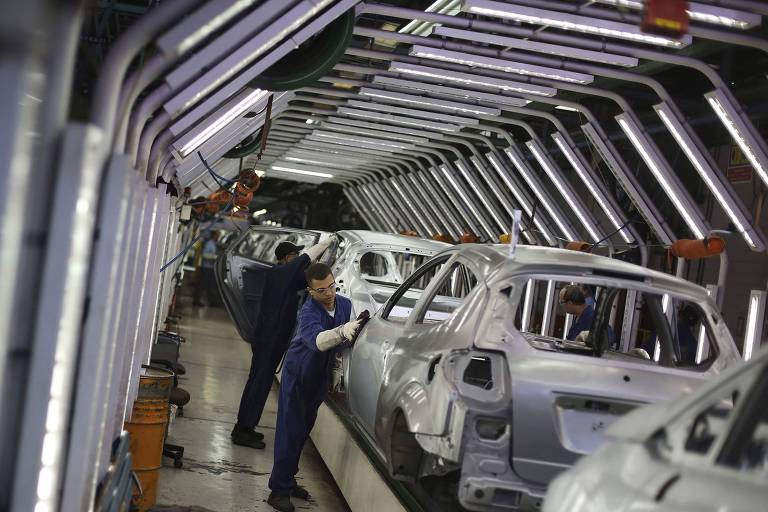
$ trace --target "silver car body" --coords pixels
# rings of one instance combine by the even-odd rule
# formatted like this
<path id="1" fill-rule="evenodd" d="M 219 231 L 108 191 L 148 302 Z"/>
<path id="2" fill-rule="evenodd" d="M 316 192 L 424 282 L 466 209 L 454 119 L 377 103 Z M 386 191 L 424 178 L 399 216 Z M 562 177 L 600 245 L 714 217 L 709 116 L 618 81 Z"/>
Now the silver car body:
<path id="1" fill-rule="evenodd" d="M 687 281 L 616 260 L 565 250 L 520 246 L 510 259 L 507 246 L 463 245 L 440 253 L 412 276 L 363 330 L 350 354 L 346 370 L 349 406 L 356 420 L 394 476 L 413 481 L 425 476 L 461 471 L 457 494 L 463 507 L 473 510 L 505 510 L 538 506 L 551 480 L 601 443 L 605 429 L 618 417 L 639 405 L 660 401 L 698 388 L 705 380 L 739 358 L 732 340 L 706 290 Z M 513 323 L 527 281 L 533 277 L 611 286 L 620 283 L 641 292 L 669 294 L 698 304 L 711 320 L 717 355 L 703 372 L 658 366 L 623 354 L 605 354 L 599 358 L 562 351 L 558 340 L 521 333 Z M 445 310 L 446 299 L 432 311 L 434 298 L 454 268 L 468 269 L 479 281 L 466 296 Z M 432 265 L 439 271 L 421 293 L 409 293 L 410 282 L 420 277 Z M 403 321 L 388 318 L 403 303 L 409 304 L 410 314 Z"/>
<path id="2" fill-rule="evenodd" d="M 608 441 L 594 454 L 584 458 L 571 469 L 553 480 L 544 504 L 544 512 L 626 512 L 633 511 L 666 512 L 746 512 L 765 510 L 768 506 L 768 417 L 765 406 L 768 399 L 768 349 L 764 349 L 760 355 L 745 365 L 734 368 L 691 396 L 642 408 L 621 419 L 607 433 Z M 729 399 L 735 391 L 742 397 L 735 404 Z"/>
<path id="3" fill-rule="evenodd" d="M 341 241 L 340 247 L 334 249 L 332 268 L 339 292 L 352 300 L 354 312 L 359 313 L 367 309 L 372 316 L 385 303 L 397 288 L 423 261 L 451 245 L 446 243 L 401 235 L 359 230 L 344 230 L 337 233 Z M 372 276 L 365 273 L 361 267 L 362 260 L 368 252 L 380 256 L 382 263 L 386 262 L 381 275 Z"/>
<path id="4" fill-rule="evenodd" d="M 367 310 L 372 314 L 388 299 L 405 277 L 425 260 L 450 245 L 445 243 L 400 235 L 358 230 L 347 230 L 338 232 L 340 244 L 332 245 L 319 260 L 332 266 L 340 293 L 351 298 L 355 312 Z M 252 226 L 233 241 L 218 259 L 216 265 L 216 279 L 226 307 L 242 338 L 247 341 L 255 340 L 255 317 L 259 312 L 263 274 L 275 264 L 274 250 L 280 242 L 287 241 L 299 245 L 310 246 L 327 238 L 331 233 L 291 228 L 259 226 Z M 361 262 L 369 252 L 379 260 L 378 270 L 382 270 L 382 275 L 371 276 L 361 272 Z"/>

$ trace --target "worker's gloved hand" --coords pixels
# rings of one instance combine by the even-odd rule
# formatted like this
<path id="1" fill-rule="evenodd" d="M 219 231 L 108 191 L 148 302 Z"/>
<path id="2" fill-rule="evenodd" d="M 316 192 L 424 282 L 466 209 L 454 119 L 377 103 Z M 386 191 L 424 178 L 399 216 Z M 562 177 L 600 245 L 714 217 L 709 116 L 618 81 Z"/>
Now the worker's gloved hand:
<path id="1" fill-rule="evenodd" d="M 578 343 L 584 343 L 586 344 L 590 331 L 586 330 L 578 333 L 579 334 L 575 337 L 574 341 Z"/>
<path id="2" fill-rule="evenodd" d="M 354 337 L 359 327 L 361 326 L 362 320 L 354 320 L 340 326 L 341 333 L 343 337 L 347 340 L 352 340 Z"/>
<path id="3" fill-rule="evenodd" d="M 313 261 L 317 260 L 330 245 L 337 239 L 335 235 L 332 236 L 321 242 L 305 250 L 305 252 L 310 258 Z"/>

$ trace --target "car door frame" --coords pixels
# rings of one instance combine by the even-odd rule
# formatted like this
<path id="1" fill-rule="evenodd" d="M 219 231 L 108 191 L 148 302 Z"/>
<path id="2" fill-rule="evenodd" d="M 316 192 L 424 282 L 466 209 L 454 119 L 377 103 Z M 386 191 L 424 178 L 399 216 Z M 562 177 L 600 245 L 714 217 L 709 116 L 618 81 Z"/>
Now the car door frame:
<path id="1" fill-rule="evenodd" d="M 282 234 L 291 233 L 314 236 L 314 244 L 322 238 L 322 233 L 310 230 L 295 228 L 252 226 L 232 242 L 218 258 L 215 264 L 215 280 L 226 309 L 242 339 L 253 344 L 258 312 L 261 304 L 254 305 L 257 314 L 249 315 L 249 305 L 243 295 L 243 291 L 239 286 L 243 282 L 242 271 L 244 266 L 240 265 L 235 270 L 234 257 L 248 262 L 248 269 L 265 272 L 273 267 L 274 263 L 255 259 L 240 253 L 234 254 L 238 246 L 249 236 L 254 232 L 258 232 Z"/>

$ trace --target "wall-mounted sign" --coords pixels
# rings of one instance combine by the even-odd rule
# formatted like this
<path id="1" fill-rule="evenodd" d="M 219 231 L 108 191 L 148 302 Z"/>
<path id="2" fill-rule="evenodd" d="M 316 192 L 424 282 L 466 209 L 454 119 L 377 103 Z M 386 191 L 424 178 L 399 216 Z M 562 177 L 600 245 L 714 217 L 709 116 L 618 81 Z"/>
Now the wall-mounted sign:
<path id="1" fill-rule="evenodd" d="M 726 175 L 729 182 L 734 183 L 751 183 L 753 174 L 753 169 L 740 147 L 735 143 L 731 145 L 729 163 L 726 171 Z"/>

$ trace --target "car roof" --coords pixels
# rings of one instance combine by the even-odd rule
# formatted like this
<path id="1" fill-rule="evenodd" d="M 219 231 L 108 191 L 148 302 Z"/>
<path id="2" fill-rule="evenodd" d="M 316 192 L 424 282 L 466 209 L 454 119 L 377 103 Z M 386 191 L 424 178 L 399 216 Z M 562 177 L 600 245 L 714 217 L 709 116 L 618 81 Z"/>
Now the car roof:
<path id="1" fill-rule="evenodd" d="M 638 265 L 603 256 L 565 249 L 523 245 L 517 245 L 513 259 L 508 258 L 510 245 L 468 244 L 454 247 L 451 251 L 459 252 L 480 267 L 481 273 L 486 276 L 489 284 L 495 281 L 504 280 L 515 274 L 526 271 L 577 274 L 582 272 L 592 274 L 596 277 L 625 278 L 632 280 L 643 280 L 650 279 L 654 284 L 669 291 L 689 294 L 705 300 L 708 294 L 706 289 L 688 281 Z"/>
<path id="2" fill-rule="evenodd" d="M 408 247 L 416 249 L 432 251 L 439 251 L 453 246 L 447 243 L 410 236 L 366 230 L 345 230 L 337 232 L 338 234 L 353 243 L 360 242 L 358 243 L 381 245 L 390 245 L 402 247 Z"/>

